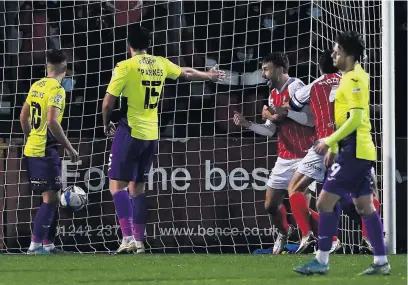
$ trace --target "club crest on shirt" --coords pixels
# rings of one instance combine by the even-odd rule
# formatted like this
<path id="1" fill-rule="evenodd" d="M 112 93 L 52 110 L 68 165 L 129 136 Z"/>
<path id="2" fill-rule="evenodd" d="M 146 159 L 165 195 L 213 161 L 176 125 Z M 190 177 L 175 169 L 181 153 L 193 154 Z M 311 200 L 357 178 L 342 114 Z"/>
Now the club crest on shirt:
<path id="1" fill-rule="evenodd" d="M 63 96 L 61 94 L 57 94 L 54 99 L 54 102 L 58 104 L 62 104 L 62 100 Z"/>

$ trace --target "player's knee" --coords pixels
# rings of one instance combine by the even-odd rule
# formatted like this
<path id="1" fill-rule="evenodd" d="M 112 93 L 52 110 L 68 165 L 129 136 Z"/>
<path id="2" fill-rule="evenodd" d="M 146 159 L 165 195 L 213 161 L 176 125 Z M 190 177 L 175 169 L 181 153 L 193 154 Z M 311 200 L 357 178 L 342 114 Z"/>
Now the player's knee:
<path id="1" fill-rule="evenodd" d="M 145 182 L 130 182 L 128 188 L 130 197 L 136 197 L 144 193 L 145 191 Z"/>
<path id="2" fill-rule="evenodd" d="M 362 217 L 367 216 L 371 214 L 375 211 L 375 209 L 374 205 L 366 205 L 356 204 L 355 207 L 357 213 Z"/>
<path id="3" fill-rule="evenodd" d="M 334 205 L 329 204 L 325 201 L 319 198 L 316 204 L 316 209 L 317 207 L 318 212 L 332 212 L 334 209 Z"/>
<path id="4" fill-rule="evenodd" d="M 59 198 L 58 191 L 47 191 L 42 194 L 43 198 L 43 202 L 46 203 L 57 203 L 59 202 Z"/>
<path id="5" fill-rule="evenodd" d="M 281 204 L 272 202 L 265 202 L 265 209 L 269 214 L 273 216 L 277 214 L 280 208 Z"/>

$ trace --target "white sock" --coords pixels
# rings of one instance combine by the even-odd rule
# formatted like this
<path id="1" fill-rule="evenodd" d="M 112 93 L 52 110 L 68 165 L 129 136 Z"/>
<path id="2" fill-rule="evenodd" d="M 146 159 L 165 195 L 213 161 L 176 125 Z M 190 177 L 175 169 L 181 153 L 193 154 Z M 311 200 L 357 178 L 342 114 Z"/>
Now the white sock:
<path id="1" fill-rule="evenodd" d="M 382 265 L 387 263 L 388 262 L 387 257 L 388 256 L 374 256 L 374 264 L 378 265 Z"/>
<path id="2" fill-rule="evenodd" d="M 123 236 L 123 241 L 127 243 L 131 242 L 135 239 L 134 238 L 133 236 L 125 236 L 124 238 Z"/>
<path id="3" fill-rule="evenodd" d="M 31 242 L 29 247 L 29 251 L 30 249 L 31 251 L 36 249 L 42 246 L 42 243 L 36 243 L 32 241 Z"/>
<path id="4" fill-rule="evenodd" d="M 329 258 L 329 251 L 324 251 L 318 250 L 316 256 L 317 261 L 321 264 L 325 264 L 324 265 L 328 264 Z"/>
<path id="5" fill-rule="evenodd" d="M 54 249 L 55 247 L 56 246 L 52 243 L 42 246 L 45 247 L 43 248 L 49 251 Z"/>

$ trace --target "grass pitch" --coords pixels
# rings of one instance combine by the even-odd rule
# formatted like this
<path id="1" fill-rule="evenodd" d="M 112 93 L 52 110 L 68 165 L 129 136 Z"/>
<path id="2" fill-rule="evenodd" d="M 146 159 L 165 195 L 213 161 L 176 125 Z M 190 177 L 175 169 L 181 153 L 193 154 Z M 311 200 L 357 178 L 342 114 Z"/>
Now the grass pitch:
<path id="1" fill-rule="evenodd" d="M 398 285 L 407 284 L 407 255 L 395 255 L 390 257 L 392 272 L 390 276 L 357 276 L 357 274 L 367 268 L 372 261 L 372 256 L 356 255 L 331 255 L 330 260 L 331 270 L 327 276 L 300 276 L 293 271 L 294 267 L 310 260 L 313 255 L 195 255 L 191 254 L 175 255 L 160 254 L 156 255 L 145 255 L 62 255 L 44 256 L 4 255 L 0 256 L 0 284 L 13 285 L 45 285 L 84 284 L 88 285 L 139 284 L 163 284 L 167 285 L 198 284 L 231 284 L 236 285 L 240 284 L 251 285 L 259 284 L 284 285 L 366 285 Z"/>

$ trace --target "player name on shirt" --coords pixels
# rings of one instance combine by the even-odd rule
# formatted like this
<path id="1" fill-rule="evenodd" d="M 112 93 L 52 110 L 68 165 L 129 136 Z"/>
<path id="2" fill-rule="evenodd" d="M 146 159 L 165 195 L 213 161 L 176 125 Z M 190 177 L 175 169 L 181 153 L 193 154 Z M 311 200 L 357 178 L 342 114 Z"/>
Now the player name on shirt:
<path id="1" fill-rule="evenodd" d="M 341 77 L 339 74 L 326 74 L 321 76 L 308 85 L 303 87 L 296 92 L 290 103 L 291 107 L 296 111 L 299 111 L 304 105 L 309 104 L 311 111 L 313 115 L 316 134 L 316 139 L 320 139 L 328 137 L 335 131 L 334 112 L 334 104 L 336 91 L 340 83 Z"/>
<path id="2" fill-rule="evenodd" d="M 141 55 L 136 55 L 133 57 L 117 64 L 107 90 L 108 93 L 114 96 L 121 97 L 121 113 L 122 115 L 121 122 L 130 128 L 131 136 L 143 140 L 154 140 L 158 139 L 158 113 L 157 108 L 164 84 L 166 78 L 177 79 L 181 73 L 181 68 L 162 57 L 158 57 L 146 54 Z"/>
<path id="3" fill-rule="evenodd" d="M 155 76 L 162 77 L 164 75 L 164 71 L 161 69 L 147 69 L 139 68 L 136 70 L 142 74 L 142 75 Z"/>

